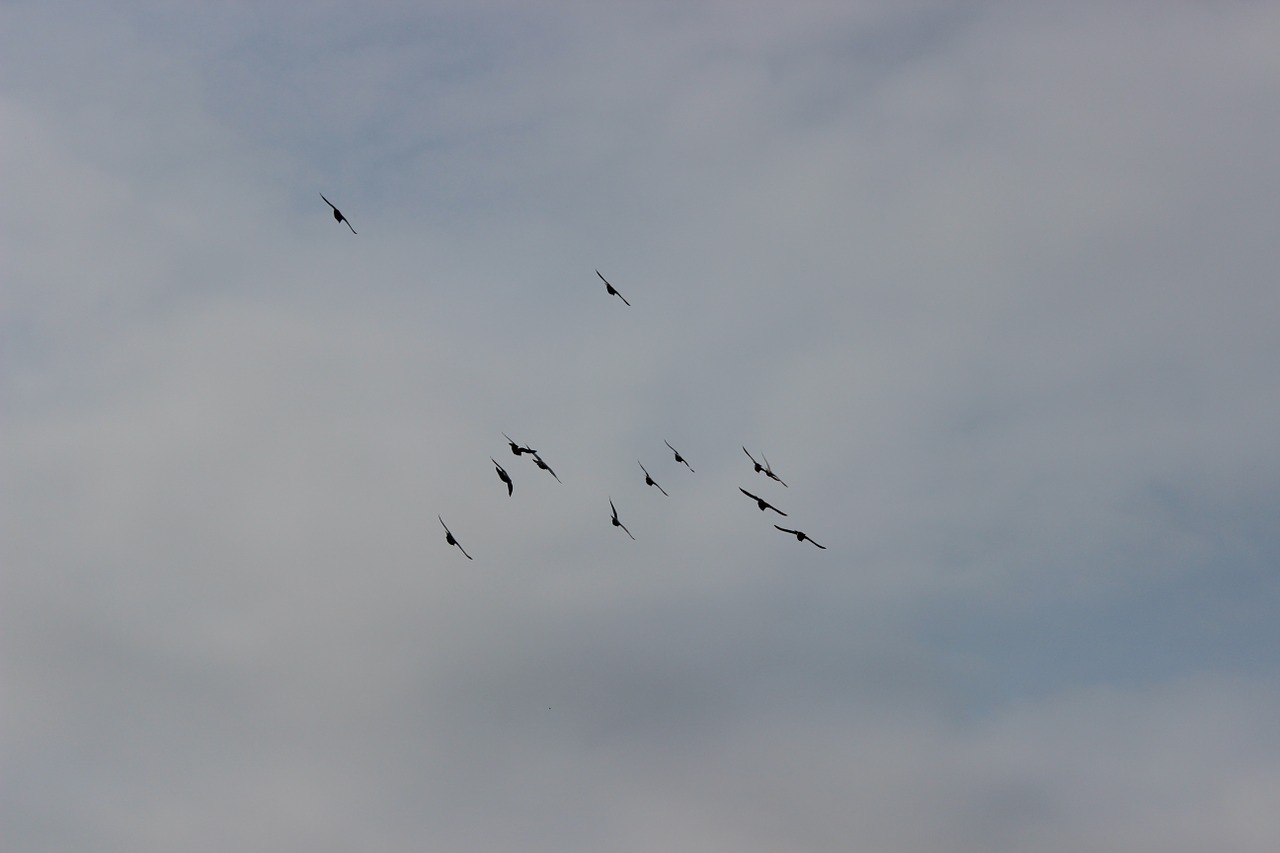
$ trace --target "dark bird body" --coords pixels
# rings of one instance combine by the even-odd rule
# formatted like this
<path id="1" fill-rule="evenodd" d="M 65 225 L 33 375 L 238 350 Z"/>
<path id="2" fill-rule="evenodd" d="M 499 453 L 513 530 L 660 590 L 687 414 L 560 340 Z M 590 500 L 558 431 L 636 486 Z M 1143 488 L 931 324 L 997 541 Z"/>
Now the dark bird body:
<path id="1" fill-rule="evenodd" d="M 630 305 L 629 301 L 613 286 L 603 276 L 598 270 L 596 270 L 597 276 L 605 283 L 608 294 L 616 296 L 619 298 L 629 307 Z"/>
<path id="2" fill-rule="evenodd" d="M 449 545 L 457 547 L 469 561 L 473 559 L 460 544 L 443 521 L 442 517 L 438 516 L 439 519 L 446 532 L 446 541 Z"/>
<path id="3" fill-rule="evenodd" d="M 612 526 L 619 527 L 624 530 L 630 538 L 635 539 L 635 538 L 626 527 L 620 521 L 615 507 L 610 497 L 609 502 L 611 509 L 611 516 Z"/>
<path id="4" fill-rule="evenodd" d="M 504 433 L 502 433 L 508 442 L 510 446 L 511 451 L 514 455 L 519 456 L 526 453 L 531 454 L 536 454 L 537 451 L 527 446 L 523 446 L 519 445 L 511 439 Z"/>
<path id="5" fill-rule="evenodd" d="M 559 482 L 561 482 L 558 477 L 548 464 L 535 452 L 533 454 L 533 460 L 539 468 L 548 472 Z"/>
<path id="6" fill-rule="evenodd" d="M 763 472 L 771 479 L 778 482 L 784 486 L 789 488 L 785 482 L 781 480 L 781 478 L 773 472 L 766 456 L 762 452 L 762 459 L 764 459 L 764 467 Z"/>
<path id="7" fill-rule="evenodd" d="M 664 440 L 664 442 L 668 448 L 672 450 L 676 462 L 686 465 L 692 473 L 694 470 L 685 458 L 672 446 Z"/>
<path id="8" fill-rule="evenodd" d="M 495 466 L 497 475 L 502 482 L 506 484 L 509 496 L 511 496 L 513 492 L 513 482 L 509 475 L 502 466 L 491 457 L 491 461 Z"/>
<path id="9" fill-rule="evenodd" d="M 807 540 L 820 549 L 826 550 L 826 547 L 811 539 L 808 535 L 801 531 L 788 529 L 775 524 L 775 528 L 786 533 L 794 535 L 798 541 L 802 542 Z"/>
<path id="10" fill-rule="evenodd" d="M 645 481 L 646 485 L 655 487 L 666 496 L 669 496 L 661 486 L 654 481 L 643 465 L 644 464 L 638 462 L 645 476 Z"/>
<path id="11" fill-rule="evenodd" d="M 772 510 L 782 516 L 787 516 L 787 513 L 783 512 L 756 495 L 755 495 L 740 487 L 740 490 L 743 494 L 756 501 L 758 508 L 762 511 L 767 510 Z"/>
<path id="12" fill-rule="evenodd" d="M 353 234 L 357 233 L 351 224 L 335 205 L 321 194 L 322 199 L 332 208 L 333 216 L 337 222 L 347 224 Z"/>

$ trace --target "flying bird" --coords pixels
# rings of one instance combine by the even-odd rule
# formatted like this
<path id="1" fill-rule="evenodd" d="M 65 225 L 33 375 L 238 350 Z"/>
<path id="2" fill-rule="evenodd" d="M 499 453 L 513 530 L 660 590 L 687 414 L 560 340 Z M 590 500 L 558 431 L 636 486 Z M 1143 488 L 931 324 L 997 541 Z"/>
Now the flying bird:
<path id="1" fill-rule="evenodd" d="M 506 484 L 509 496 L 511 496 L 513 492 L 513 482 L 509 475 L 504 468 L 491 457 L 491 460 L 495 466 L 497 475 L 502 482 Z"/>
<path id="2" fill-rule="evenodd" d="M 643 465 L 637 461 L 645 475 L 645 481 L 646 485 L 655 487 L 666 496 L 669 496 L 662 487 L 653 480 Z"/>
<path id="3" fill-rule="evenodd" d="M 764 468 L 763 472 L 770 478 L 780 483 L 785 487 L 789 488 L 785 482 L 773 472 L 766 457 L 762 454 L 762 459 L 764 459 Z"/>
<path id="4" fill-rule="evenodd" d="M 740 491 L 757 502 L 758 508 L 762 511 L 769 509 L 785 517 L 788 514 L 778 509 L 763 499 L 751 493 L 740 487 Z"/>
<path id="5" fill-rule="evenodd" d="M 692 473 L 694 470 L 685 458 L 672 446 L 664 440 L 664 442 L 669 449 L 671 449 L 674 455 L 675 461 L 685 464 Z"/>
<path id="6" fill-rule="evenodd" d="M 446 532 L 446 541 L 449 545 L 458 547 L 461 552 L 470 560 L 473 559 L 465 550 L 451 532 L 440 516 L 438 515 L 439 520 Z"/>
<path id="7" fill-rule="evenodd" d="M 753 463 L 755 472 L 758 473 L 762 473 L 765 471 L 765 467 L 755 460 L 753 456 L 746 449 L 744 445 L 743 447 L 744 453 L 746 453 Z"/>
<path id="8" fill-rule="evenodd" d="M 502 433 L 508 442 L 510 446 L 511 451 L 514 455 L 519 456 L 525 453 L 536 454 L 537 451 L 527 446 L 521 446 L 519 445 L 503 433 Z"/>
<path id="9" fill-rule="evenodd" d="M 322 199 L 332 208 L 334 219 L 340 223 L 346 223 L 353 234 L 357 233 L 351 224 L 335 205 L 321 194 Z"/>
<path id="10" fill-rule="evenodd" d="M 609 501 L 611 509 L 613 527 L 619 527 L 624 530 L 630 538 L 635 539 L 635 538 L 626 527 L 626 526 L 621 523 L 618 517 L 616 509 L 610 497 Z"/>
<path id="11" fill-rule="evenodd" d="M 558 477 L 548 464 L 535 452 L 533 452 L 533 460 L 539 468 L 548 472 L 559 482 L 561 482 Z"/>
<path id="12" fill-rule="evenodd" d="M 788 529 L 775 524 L 775 528 L 786 533 L 795 535 L 798 541 L 802 542 L 807 540 L 820 549 L 826 550 L 826 547 L 813 540 L 805 533 L 801 531 Z"/>
<path id="13" fill-rule="evenodd" d="M 628 306 L 630 306 L 629 301 L 613 286 L 608 282 L 598 270 L 596 270 L 597 276 L 606 284 L 606 288 L 609 295 L 617 296 Z"/>

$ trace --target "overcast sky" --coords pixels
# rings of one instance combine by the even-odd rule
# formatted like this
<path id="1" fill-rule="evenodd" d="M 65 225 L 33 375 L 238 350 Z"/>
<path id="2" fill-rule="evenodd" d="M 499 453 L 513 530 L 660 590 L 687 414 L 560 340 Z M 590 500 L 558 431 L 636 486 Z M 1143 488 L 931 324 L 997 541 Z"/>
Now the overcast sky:
<path id="1" fill-rule="evenodd" d="M 0 847 L 7 851 L 567 851 L 1272 853 L 1280 843 L 1280 109 L 1280 7 L 1273 3 L 658 2 L 76 3 L 0 3 Z M 502 432 L 537 448 L 563 482 L 510 453 Z M 358 235 L 334 220 L 320 193 L 342 208 Z M 787 483 L 755 473 L 743 445 Z M 440 514 L 474 560 L 445 543 Z M 789 513 L 760 512 L 741 487 Z M 610 525 L 610 498 L 636 540 Z M 827 550 L 773 529 L 803 529 Z M 512 474 L 509 498 L 489 457 Z M 608 295 L 597 268 L 632 304 Z"/>

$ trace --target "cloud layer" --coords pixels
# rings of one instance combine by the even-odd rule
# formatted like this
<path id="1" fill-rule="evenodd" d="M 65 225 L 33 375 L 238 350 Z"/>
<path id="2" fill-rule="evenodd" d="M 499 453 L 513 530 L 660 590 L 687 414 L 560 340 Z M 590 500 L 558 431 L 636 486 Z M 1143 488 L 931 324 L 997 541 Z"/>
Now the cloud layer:
<path id="1" fill-rule="evenodd" d="M 10 4 L 0 15 L 3 188 L 0 330 L 0 677 L 0 847 L 16 850 L 496 850 L 1271 851 L 1280 837 L 1276 640 L 1280 416 L 1276 222 L 1280 14 L 1262 4 L 1005 8 L 996 4 L 699 4 L 609 10 L 570 2 L 545 5 L 234 6 L 180 13 L 142 3 L 95 10 Z M 563 484 L 508 453 L 502 431 L 541 450 Z M 741 446 L 768 455 L 789 489 L 754 474 Z M 808 531 L 827 552 L 776 532 L 774 520 Z M 764 495 L 789 517 L 760 513 L 737 487 Z M 321 190 L 349 215 L 359 237 L 331 220 Z M 445 546 L 439 513 L 476 560 Z M 511 499 L 493 474 L 491 455 L 513 473 Z M 610 497 L 637 541 L 609 525 Z M 606 296 L 597 268 L 634 304 Z M 638 460 L 671 495 L 646 489 Z"/>

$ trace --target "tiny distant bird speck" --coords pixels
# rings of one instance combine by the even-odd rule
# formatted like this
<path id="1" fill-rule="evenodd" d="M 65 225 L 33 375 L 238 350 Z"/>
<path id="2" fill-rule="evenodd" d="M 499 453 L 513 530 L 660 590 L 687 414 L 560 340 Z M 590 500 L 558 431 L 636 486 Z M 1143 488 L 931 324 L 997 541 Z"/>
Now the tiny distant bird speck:
<path id="1" fill-rule="evenodd" d="M 786 533 L 794 535 L 799 542 L 809 541 L 815 546 L 821 549 L 826 550 L 825 546 L 819 544 L 802 531 L 788 529 L 775 524 L 775 528 Z"/>
<path id="2" fill-rule="evenodd" d="M 513 492 L 513 483 L 509 475 L 502 466 L 491 457 L 491 461 L 495 466 L 497 475 L 502 482 L 506 484 L 509 496 L 511 496 Z"/>
<path id="3" fill-rule="evenodd" d="M 629 308 L 630 304 L 629 301 L 597 270 L 596 271 L 596 275 L 606 284 L 607 294 L 619 297 Z"/>
<path id="4" fill-rule="evenodd" d="M 333 216 L 337 222 L 346 224 L 353 234 L 357 233 L 351 224 L 334 204 L 321 194 L 322 199 L 332 208 Z"/>
<path id="5" fill-rule="evenodd" d="M 789 488 L 785 482 L 777 475 L 773 471 L 766 457 L 762 452 L 762 459 L 764 459 L 764 468 L 763 472 L 770 478 Z"/>
<path id="6" fill-rule="evenodd" d="M 439 519 L 446 532 L 446 541 L 449 545 L 457 547 L 469 561 L 473 559 L 460 544 L 443 521 L 442 517 L 438 516 Z"/>
<path id="7" fill-rule="evenodd" d="M 653 480 L 648 471 L 644 468 L 643 464 L 638 462 L 638 463 L 644 473 L 646 485 L 656 487 L 665 496 L 669 496 L 662 487 Z"/>
<path id="8" fill-rule="evenodd" d="M 615 507 L 610 497 L 609 502 L 611 509 L 611 521 L 613 526 L 618 527 L 624 530 L 630 538 L 635 539 L 635 538 L 626 527 L 620 521 Z"/>
<path id="9" fill-rule="evenodd" d="M 539 468 L 548 472 L 559 482 L 561 482 L 556 474 L 546 462 L 535 452 L 533 454 L 533 460 Z"/>
<path id="10" fill-rule="evenodd" d="M 767 510 L 772 510 L 782 516 L 786 516 L 788 514 L 780 510 L 758 496 L 751 493 L 740 487 L 740 490 L 743 494 L 756 501 L 758 508 L 762 511 Z"/>
<path id="11" fill-rule="evenodd" d="M 686 459 L 668 442 L 664 440 L 667 447 L 673 451 L 675 462 L 682 463 L 692 472 L 694 471 Z"/>
<path id="12" fill-rule="evenodd" d="M 512 453 L 517 456 L 524 454 L 534 454 L 538 452 L 530 447 L 519 445 L 503 432 L 502 434 L 508 442 Z"/>

